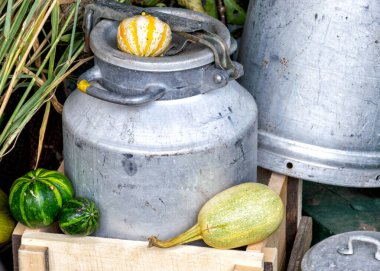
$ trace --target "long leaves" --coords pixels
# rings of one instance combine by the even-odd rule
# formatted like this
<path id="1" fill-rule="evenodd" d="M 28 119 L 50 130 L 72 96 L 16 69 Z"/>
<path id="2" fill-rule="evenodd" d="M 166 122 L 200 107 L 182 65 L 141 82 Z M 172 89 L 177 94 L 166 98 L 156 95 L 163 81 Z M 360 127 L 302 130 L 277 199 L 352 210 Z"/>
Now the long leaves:
<path id="1" fill-rule="evenodd" d="M 0 3 L 0 31 L 0 58 L 0 119 L 5 121 L 1 123 L 0 138 L 0 158 L 8 153 L 11 149 L 24 127 L 39 109 L 48 101 L 40 131 L 37 157 L 40 157 L 43 141 L 50 109 L 50 99 L 55 108 L 59 108 L 60 104 L 54 96 L 56 90 L 66 77 L 89 59 L 77 60 L 83 49 L 83 37 L 76 29 L 78 19 L 79 1 L 72 5 L 69 16 L 60 16 L 59 0 L 53 0 L 15 1 L 10 0 Z M 17 100 L 15 108 L 9 109 L 9 102 L 12 97 Z M 66 18 L 63 23 L 60 18 Z M 60 50 L 59 55 L 56 50 Z"/>

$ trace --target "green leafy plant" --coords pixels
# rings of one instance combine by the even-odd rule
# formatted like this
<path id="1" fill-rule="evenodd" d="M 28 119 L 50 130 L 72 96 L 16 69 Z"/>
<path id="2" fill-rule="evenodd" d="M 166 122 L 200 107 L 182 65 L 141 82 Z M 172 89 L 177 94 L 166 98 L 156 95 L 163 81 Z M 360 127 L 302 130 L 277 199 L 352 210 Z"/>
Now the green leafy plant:
<path id="1" fill-rule="evenodd" d="M 234 0 L 179 0 L 175 1 L 173 0 L 168 1 L 162 0 L 114 0 L 120 3 L 135 4 L 145 6 L 173 6 L 177 2 L 178 5 L 197 12 L 206 13 L 211 16 L 221 19 L 225 23 L 239 25 L 243 25 L 246 17 L 246 12 L 247 0 L 240 0 L 242 1 Z"/>
<path id="2" fill-rule="evenodd" d="M 0 134 L 0 157 L 6 155 L 12 148 L 22 130 L 35 114 L 40 109 L 45 105 L 45 111 L 40 130 L 38 152 L 39 157 L 46 128 L 51 105 L 58 111 L 62 110 L 62 106 L 55 97 L 55 92 L 57 88 L 72 72 L 90 58 L 78 60 L 84 47 L 83 37 L 76 32 L 79 18 L 79 0 L 74 1 L 70 8 L 67 16 L 60 15 L 60 2 L 56 0 L 32 0 L 28 1 L 18 0 L 9 0 L 0 2 L 0 98 L 0 120 L 2 120 Z M 9 100 L 17 97 L 16 108 L 10 108 Z"/>

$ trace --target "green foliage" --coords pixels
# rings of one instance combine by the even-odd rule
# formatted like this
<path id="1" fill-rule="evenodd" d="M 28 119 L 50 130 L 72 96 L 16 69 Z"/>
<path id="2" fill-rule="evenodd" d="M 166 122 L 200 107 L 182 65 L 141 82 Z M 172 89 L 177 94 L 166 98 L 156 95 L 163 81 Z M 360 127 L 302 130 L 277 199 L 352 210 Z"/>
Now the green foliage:
<path id="1" fill-rule="evenodd" d="M 215 0 L 204 0 L 203 2 L 203 6 L 206 13 L 211 16 L 215 18 L 218 18 L 218 14 L 216 2 Z"/>
<path id="2" fill-rule="evenodd" d="M 194 11 L 205 13 L 215 18 L 219 18 L 219 16 L 217 4 L 217 0 L 178 0 L 174 1 L 156 0 L 115 0 L 116 2 L 130 4 L 134 4 L 151 7 L 154 6 L 164 7 L 175 2 L 180 6 L 181 6 Z M 243 25 L 245 21 L 246 15 L 246 11 L 249 1 L 250 0 L 222 0 L 225 7 L 225 11 L 228 24 L 239 25 Z"/>
<path id="3" fill-rule="evenodd" d="M 10 0 L 0 2 L 0 61 L 1 65 L 0 74 L 0 117 L 3 121 L 0 132 L 0 157 L 6 155 L 12 148 L 22 130 L 33 116 L 45 103 L 49 103 L 60 83 L 74 70 L 87 60 L 77 60 L 83 49 L 83 37 L 76 32 L 76 26 L 79 19 L 78 10 L 79 0 L 72 6 L 68 16 L 60 16 L 60 6 L 58 0 L 28 1 L 18 0 L 14 1 Z M 20 92 L 16 107 L 6 111 L 9 115 L 5 116 L 6 109 L 9 108 L 9 100 L 14 97 L 16 91 Z M 69 42 L 62 47 L 64 52 L 57 55 L 57 49 L 63 39 Z M 45 116 L 40 133 L 40 138 L 44 136 L 47 120 Z M 44 112 L 46 117 L 49 112 L 49 104 Z M 61 21 L 63 17 L 66 21 Z"/>
<path id="4" fill-rule="evenodd" d="M 237 0 L 224 0 L 224 4 L 226 9 L 227 23 L 229 24 L 240 25 L 244 24 L 246 16 L 246 11 L 240 6 L 238 4 L 236 1 Z"/>

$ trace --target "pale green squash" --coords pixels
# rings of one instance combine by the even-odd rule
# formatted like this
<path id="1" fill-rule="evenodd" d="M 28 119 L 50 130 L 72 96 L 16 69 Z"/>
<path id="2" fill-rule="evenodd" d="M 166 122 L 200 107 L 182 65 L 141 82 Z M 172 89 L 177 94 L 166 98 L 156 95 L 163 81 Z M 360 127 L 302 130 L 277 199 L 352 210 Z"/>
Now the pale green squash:
<path id="1" fill-rule="evenodd" d="M 150 246 L 155 246 L 164 248 L 186 243 L 202 239 L 209 246 L 222 249 L 229 249 L 243 246 L 262 241 L 270 235 L 279 227 L 284 215 L 284 207 L 281 198 L 272 190 L 268 186 L 257 183 L 245 183 L 230 188 L 218 194 L 205 203 L 198 215 L 198 223 L 184 233 L 172 239 L 166 241 L 162 241 L 153 236 L 149 238 Z"/>

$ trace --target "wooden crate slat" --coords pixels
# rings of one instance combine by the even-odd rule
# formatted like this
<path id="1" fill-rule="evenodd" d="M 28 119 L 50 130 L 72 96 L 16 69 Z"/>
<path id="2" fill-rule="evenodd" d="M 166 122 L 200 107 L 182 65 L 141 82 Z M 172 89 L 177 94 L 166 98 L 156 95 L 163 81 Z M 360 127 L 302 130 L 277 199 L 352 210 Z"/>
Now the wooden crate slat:
<path id="1" fill-rule="evenodd" d="M 262 253 L 252 252 L 245 252 L 234 250 L 223 250 L 185 245 L 167 249 L 149 248 L 147 242 L 139 241 L 119 240 L 115 239 L 92 237 L 72 237 L 60 234 L 40 233 L 25 233 L 22 238 L 22 244 L 28 246 L 49 247 L 49 266 L 55 271 L 71 270 L 74 264 L 77 270 L 87 270 L 98 271 L 107 270 L 160 271 L 189 270 L 232 271 L 235 265 L 254 267 L 263 269 L 264 258 Z"/>
<path id="2" fill-rule="evenodd" d="M 312 239 L 312 218 L 310 217 L 303 216 L 301 219 L 297 233 L 295 239 L 292 251 L 290 256 L 289 263 L 287 269 L 287 271 L 301 271 L 301 262 L 303 257 L 306 252 L 310 247 Z"/>
<path id="3" fill-rule="evenodd" d="M 293 245 L 297 231 L 298 225 L 300 221 L 301 217 L 302 195 L 302 180 L 288 176 L 287 195 L 286 220 L 286 230 L 287 228 L 286 237 L 286 254 L 288 259 L 290 255 Z"/>
<path id="4" fill-rule="evenodd" d="M 33 270 L 44 271 L 48 271 L 49 269 L 48 249 L 47 247 L 43 247 L 30 245 L 29 246 L 25 245 L 21 245 L 19 249 L 18 256 L 20 264 L 19 266 L 19 270 L 22 271 L 29 271 Z"/>
<path id="5" fill-rule="evenodd" d="M 34 229 L 28 228 L 20 223 L 18 223 L 15 228 L 12 234 L 12 243 L 13 263 L 13 270 L 15 271 L 19 270 L 19 260 L 18 255 L 19 249 L 21 245 L 21 241 L 22 235 L 26 232 L 42 232 L 57 233 L 59 232 L 59 228 L 57 223 L 55 223 L 48 227 L 44 228 L 40 228 Z"/>

